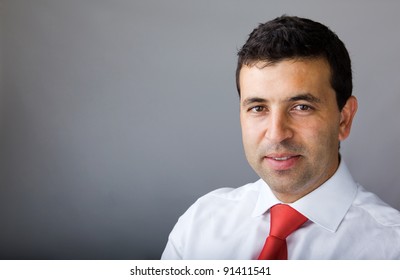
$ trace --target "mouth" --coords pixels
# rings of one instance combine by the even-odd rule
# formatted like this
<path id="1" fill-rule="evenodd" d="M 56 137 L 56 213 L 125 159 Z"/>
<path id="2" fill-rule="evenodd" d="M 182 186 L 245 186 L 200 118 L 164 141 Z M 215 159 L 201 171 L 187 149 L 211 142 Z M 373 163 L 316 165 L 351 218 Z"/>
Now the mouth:
<path id="1" fill-rule="evenodd" d="M 286 156 L 284 157 L 272 157 L 273 160 L 280 161 L 284 161 L 289 159 L 295 156 Z"/>
<path id="2" fill-rule="evenodd" d="M 301 157 L 300 155 L 296 154 L 271 154 L 264 157 L 264 158 L 270 168 L 277 171 L 283 171 L 288 170 L 292 168 L 297 164 Z"/>

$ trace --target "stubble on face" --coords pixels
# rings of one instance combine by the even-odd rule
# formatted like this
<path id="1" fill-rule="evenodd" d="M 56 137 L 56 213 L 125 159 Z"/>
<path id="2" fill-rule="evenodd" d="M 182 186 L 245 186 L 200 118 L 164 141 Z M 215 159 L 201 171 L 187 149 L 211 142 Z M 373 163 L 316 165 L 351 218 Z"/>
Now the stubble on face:
<path id="1" fill-rule="evenodd" d="M 289 140 L 276 144 L 268 144 L 259 148 L 255 154 L 249 154 L 252 152 L 245 149 L 246 156 L 250 165 L 256 172 L 268 185 L 278 198 L 285 202 L 293 202 L 311 192 L 322 184 L 333 175 L 337 168 L 339 160 L 337 152 L 325 157 L 320 158 L 316 155 L 327 153 L 327 147 L 334 147 L 337 143 L 331 139 L 336 134 L 332 133 L 331 137 L 322 137 L 326 139 L 320 139 L 320 145 L 313 147 L 313 151 L 309 151 L 309 148 L 301 144 L 295 143 Z M 273 170 L 267 166 L 265 156 L 269 154 L 295 154 L 300 156 L 294 168 L 286 170 Z"/>

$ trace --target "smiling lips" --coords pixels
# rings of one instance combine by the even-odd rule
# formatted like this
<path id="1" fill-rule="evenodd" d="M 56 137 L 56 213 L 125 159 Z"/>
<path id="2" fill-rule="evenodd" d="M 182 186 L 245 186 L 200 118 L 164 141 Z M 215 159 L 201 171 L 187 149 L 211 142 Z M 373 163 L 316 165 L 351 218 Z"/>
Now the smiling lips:
<path id="1" fill-rule="evenodd" d="M 268 155 L 264 158 L 269 166 L 274 170 L 279 171 L 289 170 L 291 168 L 297 163 L 300 158 L 300 155 L 292 154 L 272 154 Z"/>

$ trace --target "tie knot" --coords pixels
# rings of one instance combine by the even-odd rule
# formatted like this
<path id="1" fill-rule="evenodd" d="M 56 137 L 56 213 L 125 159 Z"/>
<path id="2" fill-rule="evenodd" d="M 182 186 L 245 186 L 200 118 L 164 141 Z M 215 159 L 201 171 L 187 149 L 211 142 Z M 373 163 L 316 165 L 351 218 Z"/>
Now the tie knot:
<path id="1" fill-rule="evenodd" d="M 296 210 L 288 205 L 284 204 L 278 204 L 271 207 L 271 224 L 270 235 L 271 235 L 283 240 L 293 232 L 298 229 L 301 225 L 305 223 L 308 219 Z"/>

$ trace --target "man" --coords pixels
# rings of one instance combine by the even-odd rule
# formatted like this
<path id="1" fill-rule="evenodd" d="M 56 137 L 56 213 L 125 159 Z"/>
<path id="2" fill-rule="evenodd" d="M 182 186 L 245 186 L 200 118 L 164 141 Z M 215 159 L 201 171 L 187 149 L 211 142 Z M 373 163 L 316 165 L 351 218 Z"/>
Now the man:
<path id="1" fill-rule="evenodd" d="M 258 26 L 251 34 L 239 53 L 236 78 L 240 101 L 240 117 L 244 150 L 249 164 L 262 179 L 236 189 L 225 188 L 214 191 L 201 198 L 181 217 L 171 233 L 162 258 L 168 259 L 400 259 L 400 213 L 383 202 L 354 181 L 339 153 L 340 142 L 348 137 L 357 108 L 357 100 L 352 94 L 352 76 L 350 59 L 344 44 L 332 31 L 322 24 L 303 18 L 283 16 Z"/>

